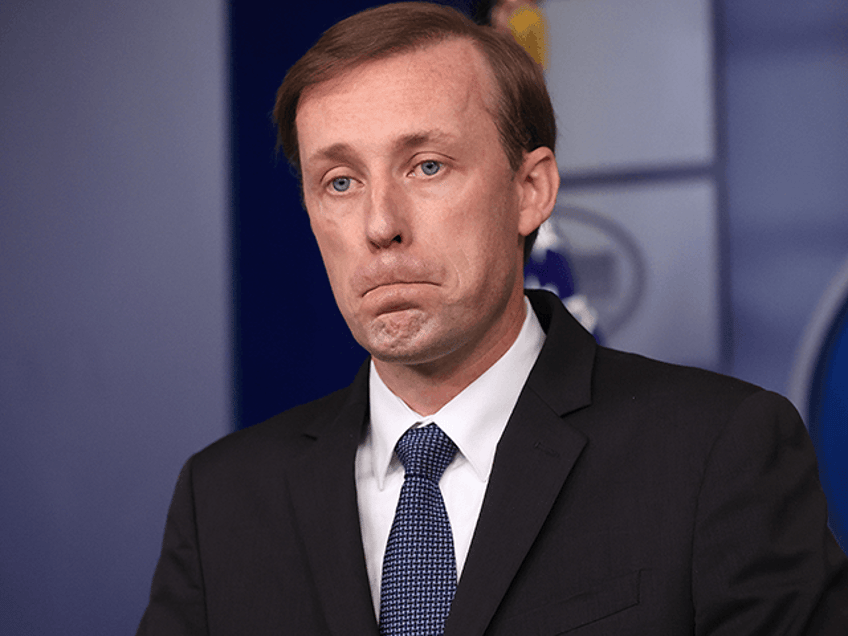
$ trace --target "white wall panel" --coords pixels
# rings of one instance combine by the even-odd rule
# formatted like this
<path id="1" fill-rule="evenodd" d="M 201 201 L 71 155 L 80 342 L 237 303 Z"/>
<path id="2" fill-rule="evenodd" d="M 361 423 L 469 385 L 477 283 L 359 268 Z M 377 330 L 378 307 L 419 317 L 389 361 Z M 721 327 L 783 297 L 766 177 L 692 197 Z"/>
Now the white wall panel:
<path id="1" fill-rule="evenodd" d="M 561 170 L 570 174 L 682 163 L 712 162 L 715 153 L 712 61 L 712 25 L 708 0 L 551 0 L 543 5 L 549 21 L 550 59 L 547 76 L 559 123 L 558 157 Z"/>

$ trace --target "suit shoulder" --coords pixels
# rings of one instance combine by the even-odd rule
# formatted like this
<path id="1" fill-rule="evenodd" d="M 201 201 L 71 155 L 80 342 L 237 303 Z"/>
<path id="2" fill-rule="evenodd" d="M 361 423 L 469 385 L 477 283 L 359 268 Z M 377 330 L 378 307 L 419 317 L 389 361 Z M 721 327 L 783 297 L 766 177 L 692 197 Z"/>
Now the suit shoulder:
<path id="1" fill-rule="evenodd" d="M 271 455 L 276 462 L 282 456 L 298 452 L 308 438 L 310 431 L 317 430 L 330 425 L 339 413 L 350 400 L 352 387 L 346 387 L 318 399 L 291 408 L 253 426 L 231 433 L 211 444 L 197 453 L 192 459 L 196 467 L 263 461 L 262 458 Z"/>
<path id="2" fill-rule="evenodd" d="M 739 408 L 742 403 L 751 398 L 786 403 L 785 399 L 758 386 L 729 376 L 699 368 L 668 363 L 599 346 L 594 370 L 593 387 L 596 396 L 605 400 L 627 400 L 633 405 L 640 403 L 654 407 L 693 413 L 709 414 L 712 418 L 723 419 Z"/>
<path id="3" fill-rule="evenodd" d="M 644 470 L 659 470 L 668 475 L 690 475 L 696 485 L 706 471 L 714 449 L 719 448 L 722 458 L 738 453 L 761 457 L 784 442 L 809 446 L 806 430 L 797 412 L 787 399 L 757 386 L 722 374 L 696 368 L 671 364 L 599 347 L 593 372 L 591 408 L 585 409 L 583 418 L 576 417 L 571 420 L 589 439 L 598 455 L 610 459 L 608 463 L 623 466 L 637 458 L 647 458 L 648 464 L 636 462 Z"/>

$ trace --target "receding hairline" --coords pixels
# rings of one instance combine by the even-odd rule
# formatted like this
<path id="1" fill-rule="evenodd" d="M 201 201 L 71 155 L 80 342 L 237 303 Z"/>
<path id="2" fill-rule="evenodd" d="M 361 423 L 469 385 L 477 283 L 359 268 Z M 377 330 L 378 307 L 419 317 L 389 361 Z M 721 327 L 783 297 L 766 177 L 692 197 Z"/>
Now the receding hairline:
<path id="1" fill-rule="evenodd" d="M 371 61 L 391 57 L 451 40 L 469 41 L 486 62 L 493 84 L 485 102 L 498 128 L 502 143 L 514 172 L 519 169 L 527 152 L 541 146 L 555 147 L 556 127 L 551 103 L 540 68 L 511 35 L 475 24 L 455 9 L 425 2 L 405 2 L 379 6 L 351 16 L 333 26 L 290 68 L 278 90 L 273 115 L 277 125 L 278 148 L 283 150 L 298 177 L 300 172 L 296 116 L 302 94 L 310 89 Z"/>
<path id="2" fill-rule="evenodd" d="M 502 91 L 491 63 L 478 42 L 470 35 L 449 32 L 420 40 L 409 45 L 381 52 L 379 55 L 340 61 L 329 71 L 327 76 L 304 87 L 297 98 L 292 125 L 295 133 L 298 137 L 297 124 L 302 105 L 316 90 L 333 90 L 333 86 L 349 80 L 351 74 L 375 64 L 390 60 L 423 52 L 436 47 L 453 43 L 463 43 L 475 52 L 471 53 L 477 60 L 477 68 L 483 70 L 484 76 L 468 67 L 468 59 L 464 57 L 461 66 L 467 69 L 471 80 L 469 88 L 478 91 L 484 108 L 497 128 L 499 120 L 499 101 L 503 98 Z M 301 148 L 298 142 L 298 164 L 302 164 Z"/>

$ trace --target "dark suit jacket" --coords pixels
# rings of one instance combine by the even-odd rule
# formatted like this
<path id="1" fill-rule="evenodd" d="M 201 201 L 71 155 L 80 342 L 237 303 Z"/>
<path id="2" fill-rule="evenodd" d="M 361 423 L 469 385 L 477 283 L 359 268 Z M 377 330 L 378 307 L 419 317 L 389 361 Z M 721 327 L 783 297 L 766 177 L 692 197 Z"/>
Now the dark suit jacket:
<path id="1" fill-rule="evenodd" d="M 482 510 L 444 635 L 710 635 L 848 634 L 848 563 L 826 527 L 826 508 L 810 440 L 795 410 L 783 398 L 742 382 L 700 370 L 673 366 L 597 346 L 551 294 L 529 294 L 548 338 L 501 438 Z M 367 580 L 356 502 L 354 459 L 368 411 L 367 364 L 350 387 L 224 438 L 188 460 L 179 478 L 167 521 L 161 557 L 154 576 L 150 602 L 137 633 L 145 635 L 377 635 L 377 628 Z"/>

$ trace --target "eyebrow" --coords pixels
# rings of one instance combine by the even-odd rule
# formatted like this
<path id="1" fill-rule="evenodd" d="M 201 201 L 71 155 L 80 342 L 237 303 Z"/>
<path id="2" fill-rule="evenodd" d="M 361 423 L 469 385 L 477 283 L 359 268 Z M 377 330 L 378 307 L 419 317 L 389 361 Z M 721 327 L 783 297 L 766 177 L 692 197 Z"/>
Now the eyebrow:
<path id="1" fill-rule="evenodd" d="M 322 160 L 342 161 L 350 159 L 355 154 L 351 146 L 345 143 L 337 143 L 321 149 L 312 154 L 308 159 L 309 161 Z"/>
<path id="2" fill-rule="evenodd" d="M 408 134 L 401 137 L 398 144 L 398 148 L 406 150 L 418 147 L 432 142 L 447 143 L 456 142 L 456 136 L 438 129 L 424 131 Z"/>
<path id="3" fill-rule="evenodd" d="M 402 135 L 395 144 L 398 151 L 409 150 L 431 143 L 452 143 L 456 142 L 457 137 L 453 134 L 437 129 L 433 129 Z M 309 161 L 323 160 L 338 161 L 351 161 L 356 157 L 356 151 L 347 143 L 339 142 L 318 150 L 309 157 Z"/>

